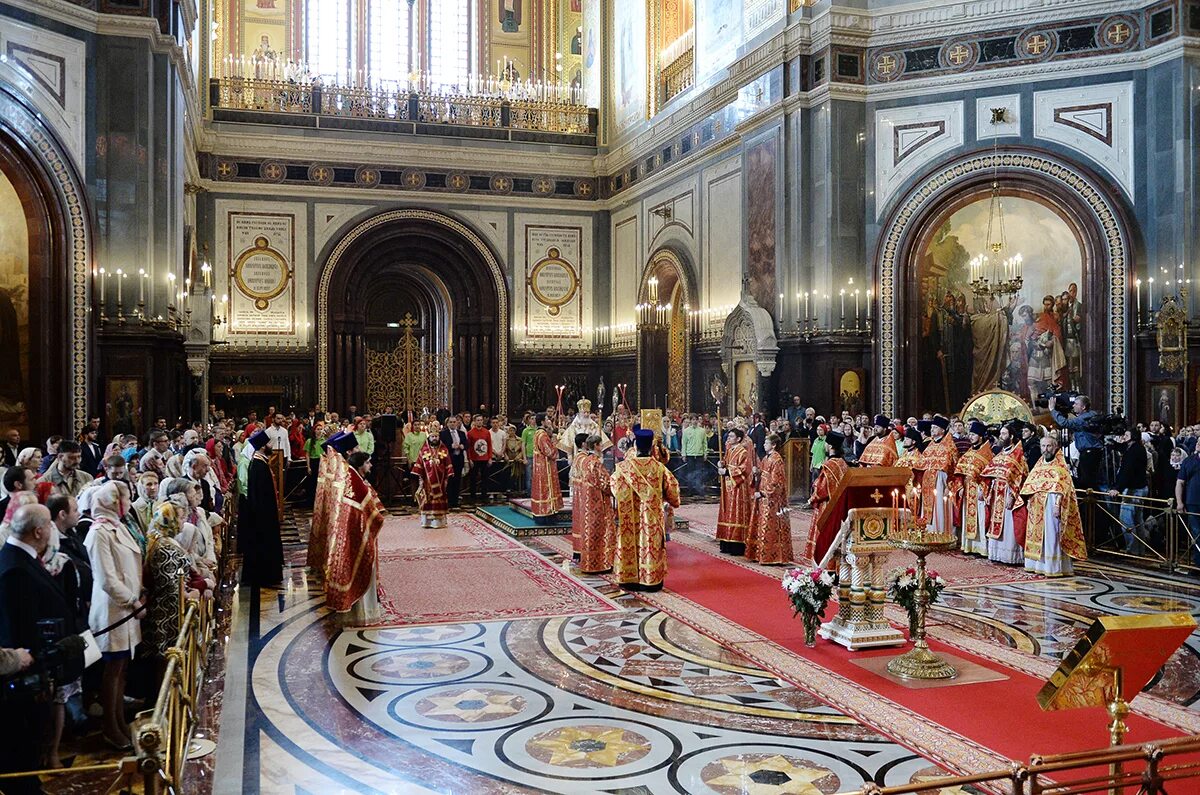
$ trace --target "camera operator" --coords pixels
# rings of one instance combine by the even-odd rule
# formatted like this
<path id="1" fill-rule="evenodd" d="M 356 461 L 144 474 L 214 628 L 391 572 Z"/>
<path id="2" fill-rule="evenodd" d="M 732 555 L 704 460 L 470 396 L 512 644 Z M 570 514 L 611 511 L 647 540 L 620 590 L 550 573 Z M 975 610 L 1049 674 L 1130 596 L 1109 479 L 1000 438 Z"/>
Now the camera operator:
<path id="1" fill-rule="evenodd" d="M 1074 398 L 1069 416 L 1061 412 L 1057 400 L 1051 410 L 1051 415 L 1058 426 L 1072 432 L 1072 439 L 1078 452 L 1077 487 L 1095 489 L 1100 487 L 1103 481 L 1102 472 L 1104 457 L 1103 439 L 1092 428 L 1098 416 L 1091 408 L 1089 398 L 1084 395 L 1079 395 Z"/>
<path id="2" fill-rule="evenodd" d="M 1135 436 L 1133 431 L 1127 428 L 1114 442 L 1121 455 L 1120 464 L 1109 493 L 1113 497 L 1120 495 L 1136 497 L 1144 497 L 1148 495 L 1147 451 L 1139 436 Z M 1140 523 L 1141 508 L 1135 501 L 1121 501 L 1119 515 L 1124 537 L 1124 548 L 1127 553 L 1139 551 L 1135 544 L 1135 529 Z M 1144 544 L 1146 540 L 1143 534 L 1139 534 Z"/>
<path id="3" fill-rule="evenodd" d="M 10 536 L 0 550 L 0 648 L 29 648 L 35 661 L 31 671 L 51 674 L 60 684 L 73 680 L 83 668 L 83 640 L 76 635 L 76 618 L 61 588 L 41 564 L 40 559 L 50 542 L 54 527 L 49 510 L 40 505 L 33 504 L 20 507 L 13 516 Z M 42 757 L 42 749 L 54 706 L 42 693 L 14 692 L 9 696 L 5 687 L 7 700 L 4 706 L 5 720 L 0 721 L 0 772 L 14 772 L 29 768 Z M 3 788 L 8 795 L 43 792 L 36 777 L 5 780 Z M 60 657 L 62 671 L 46 670 L 53 667 L 43 662 L 48 657 Z M 57 641 L 50 639 L 47 625 L 61 627 Z"/>

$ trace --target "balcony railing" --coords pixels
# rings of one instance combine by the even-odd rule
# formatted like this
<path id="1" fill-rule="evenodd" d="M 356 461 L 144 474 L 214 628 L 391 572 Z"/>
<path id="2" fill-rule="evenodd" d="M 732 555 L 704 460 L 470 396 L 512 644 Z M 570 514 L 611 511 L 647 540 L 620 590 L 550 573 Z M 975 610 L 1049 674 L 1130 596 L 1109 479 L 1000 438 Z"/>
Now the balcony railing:
<path id="1" fill-rule="evenodd" d="M 598 126 L 598 113 L 593 109 L 558 99 L 540 99 L 535 96 L 514 98 L 493 94 L 471 94 L 436 91 L 345 86 L 314 81 L 294 81 L 244 77 L 211 78 L 209 91 L 210 103 L 215 109 L 250 112 L 257 114 L 282 114 L 409 123 L 412 127 L 405 131 L 417 131 L 415 125 L 445 125 L 594 137 Z M 425 127 L 419 132 L 432 132 Z"/>

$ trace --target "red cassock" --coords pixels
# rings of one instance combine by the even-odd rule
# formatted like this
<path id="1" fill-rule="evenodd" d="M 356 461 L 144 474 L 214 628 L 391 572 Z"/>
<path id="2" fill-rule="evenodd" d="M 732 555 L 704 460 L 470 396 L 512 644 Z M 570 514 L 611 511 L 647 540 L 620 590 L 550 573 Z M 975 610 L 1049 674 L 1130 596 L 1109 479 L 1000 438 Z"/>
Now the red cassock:
<path id="1" fill-rule="evenodd" d="M 336 491 L 335 482 L 344 476 L 348 465 L 344 457 L 332 448 L 327 448 L 319 460 L 318 477 L 308 543 L 306 565 L 323 577 L 327 560 L 327 546 L 331 525 L 331 516 L 336 506 Z"/>
<path id="2" fill-rule="evenodd" d="M 579 554 L 579 568 L 584 573 L 598 573 L 612 569 L 615 553 L 616 531 L 611 504 L 611 491 L 610 476 L 598 454 L 578 453 L 574 462 L 572 481 L 572 549 Z"/>
<path id="3" fill-rule="evenodd" d="M 552 437 L 543 429 L 538 429 L 535 434 L 533 463 L 531 505 L 533 514 L 539 517 L 555 515 L 562 510 L 563 502 L 557 467 L 558 450 Z"/>
<path id="4" fill-rule="evenodd" d="M 423 517 L 436 518 L 444 517 L 449 510 L 447 488 L 452 469 L 452 464 L 447 446 L 440 444 L 434 446 L 426 442 L 422 447 L 410 472 L 420 479 L 416 494 L 417 505 Z"/>
<path id="5" fill-rule="evenodd" d="M 386 513 L 374 489 L 352 468 L 347 467 L 344 477 L 337 482 L 340 487 L 335 523 L 331 527 L 325 580 L 326 604 L 332 609 L 339 612 L 348 610 L 363 596 L 370 584 L 377 566 L 377 536 Z"/>
<path id="6" fill-rule="evenodd" d="M 619 524 L 614 565 L 619 583 L 653 587 L 661 585 L 666 575 L 665 537 L 663 519 L 663 503 L 677 508 L 680 503 L 678 482 L 663 464 L 649 457 L 629 456 L 618 464 L 611 480 L 612 489 L 616 499 Z"/>
<path id="7" fill-rule="evenodd" d="M 758 491 L 762 496 L 755 500 L 751 525 L 746 544 L 745 556 L 762 564 L 790 563 L 793 559 L 793 551 L 790 521 L 787 515 L 780 513 L 787 507 L 787 481 L 784 461 L 779 452 L 773 451 L 760 461 Z"/>
<path id="8" fill-rule="evenodd" d="M 947 434 L 938 441 L 930 441 L 925 450 L 921 454 L 923 466 L 919 486 L 921 497 L 920 507 L 922 520 L 932 529 L 934 525 L 935 510 L 948 511 L 948 506 L 938 504 L 938 497 L 948 495 L 949 481 L 954 472 L 957 461 L 958 453 L 953 441 Z M 945 478 L 942 495 L 938 495 L 938 473 L 945 473 Z M 950 532 L 950 528 L 945 528 L 945 532 Z"/>
<path id="9" fill-rule="evenodd" d="M 828 537 L 822 538 L 819 534 L 819 528 L 825 525 L 826 514 L 835 509 L 830 500 L 836 488 L 845 475 L 849 467 L 842 458 L 830 458 L 823 463 L 818 477 L 814 483 L 810 503 L 814 510 L 812 522 L 806 543 L 804 559 L 818 564 L 840 528 L 836 526 L 829 527 Z"/>
<path id="10" fill-rule="evenodd" d="M 984 535 L 984 526 L 987 521 L 986 516 L 980 516 L 978 509 L 978 492 L 987 488 L 981 481 L 981 474 L 993 458 L 993 452 L 990 444 L 984 443 L 979 448 L 969 448 L 959 456 L 954 471 L 951 488 L 955 505 L 954 517 L 961 530 L 961 547 L 964 552 L 971 551 L 981 545 L 986 555 L 986 539 Z"/>
<path id="11" fill-rule="evenodd" d="M 1028 473 L 1028 465 L 1020 444 L 995 455 L 979 476 L 989 486 L 988 497 L 989 515 L 987 533 L 990 538 L 998 540 L 1003 537 L 1005 513 L 1011 495 L 1015 539 L 1019 546 L 1024 547 L 1026 520 L 1026 513 L 1020 493 L 1021 487 Z"/>
<path id="12" fill-rule="evenodd" d="M 750 453 L 743 444 L 729 445 L 725 452 L 724 461 L 726 471 L 722 482 L 716 539 L 721 542 L 745 543 L 750 521 L 753 473 L 753 461 Z"/>

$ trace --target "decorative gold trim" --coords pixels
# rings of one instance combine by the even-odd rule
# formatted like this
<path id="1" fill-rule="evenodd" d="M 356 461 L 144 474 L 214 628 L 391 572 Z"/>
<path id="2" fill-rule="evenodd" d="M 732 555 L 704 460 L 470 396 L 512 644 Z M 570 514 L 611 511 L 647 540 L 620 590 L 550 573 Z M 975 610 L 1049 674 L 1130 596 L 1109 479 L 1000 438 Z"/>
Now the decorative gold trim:
<path id="1" fill-rule="evenodd" d="M 550 247 L 547 251 L 547 256 L 536 262 L 528 277 L 527 282 L 531 291 L 536 299 L 547 307 L 548 313 L 552 316 L 557 316 L 560 312 L 562 307 L 571 301 L 579 290 L 580 284 L 580 279 L 571 263 L 562 258 L 560 250 L 556 247 Z M 545 268 L 556 264 L 566 271 L 570 279 L 570 288 L 563 297 L 555 299 L 542 292 L 537 282 L 539 274 Z"/>
<path id="2" fill-rule="evenodd" d="M 929 206 L 953 192 L 964 182 L 997 168 L 1059 182 L 1076 194 L 1091 211 L 1106 241 L 1107 257 L 1102 253 L 1097 265 L 1107 271 L 1108 300 L 1099 306 L 1107 305 L 1109 317 L 1108 340 L 1109 367 L 1108 380 L 1110 411 L 1123 412 L 1126 405 L 1126 327 L 1128 262 L 1131 254 L 1126 230 L 1113 203 L 1100 188 L 1070 165 L 1042 154 L 1001 151 L 959 157 L 911 189 L 891 213 L 882 239 L 879 272 L 880 333 L 879 338 L 879 390 L 881 410 L 894 416 L 899 409 L 895 383 L 901 353 L 897 341 L 897 318 L 901 310 L 901 291 L 898 287 L 898 258 L 915 222 Z"/>
<path id="3" fill-rule="evenodd" d="M 316 319 L 317 351 L 317 390 L 318 404 L 324 408 L 329 403 L 329 343 L 328 336 L 329 292 L 332 276 L 348 247 L 364 235 L 382 226 L 403 220 L 422 220 L 440 225 L 460 235 L 482 256 L 492 276 L 497 293 L 498 322 L 497 337 L 499 358 L 498 375 L 498 413 L 507 415 L 510 320 L 510 311 L 506 276 L 498 260 L 484 241 L 473 229 L 455 218 L 430 210 L 405 208 L 383 212 L 357 224 L 342 236 L 331 252 L 319 280 L 317 294 Z"/>
<path id="4" fill-rule="evenodd" d="M 264 236 L 260 235 L 255 238 L 253 247 L 245 250 L 237 258 L 232 270 L 233 279 L 239 290 L 246 296 L 253 299 L 255 308 L 262 311 L 267 309 L 270 301 L 283 293 L 289 285 L 293 277 L 293 273 L 284 254 L 269 246 L 269 240 Z M 245 265 L 249 258 L 260 254 L 270 257 L 279 265 L 281 276 L 279 282 L 272 290 L 264 292 L 253 290 L 245 281 L 243 274 Z"/>

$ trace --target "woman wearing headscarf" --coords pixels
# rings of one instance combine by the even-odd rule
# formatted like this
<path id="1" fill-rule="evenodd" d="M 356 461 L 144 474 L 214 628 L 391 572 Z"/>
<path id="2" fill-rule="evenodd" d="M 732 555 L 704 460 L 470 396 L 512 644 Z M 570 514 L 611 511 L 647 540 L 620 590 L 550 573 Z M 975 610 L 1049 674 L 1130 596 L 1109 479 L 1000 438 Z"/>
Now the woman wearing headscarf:
<path id="1" fill-rule="evenodd" d="M 136 483 L 138 497 L 132 504 L 132 511 L 137 517 L 144 534 L 148 536 L 149 528 L 154 515 L 155 506 L 158 497 L 160 482 L 158 474 L 152 471 L 144 471 L 138 477 Z"/>
<path id="2" fill-rule="evenodd" d="M 43 461 L 43 455 L 41 449 L 34 447 L 26 447 L 21 450 L 16 457 L 15 464 L 19 467 L 24 467 L 34 472 L 35 474 L 40 473 Z"/>
<path id="3" fill-rule="evenodd" d="M 200 506 L 200 490 L 197 484 L 186 479 L 179 478 L 165 480 L 160 488 L 160 500 L 172 499 L 178 507 L 181 531 L 176 537 L 176 542 L 191 556 L 192 566 L 204 581 L 206 589 L 215 586 L 215 576 L 216 560 L 211 528 L 205 519 L 204 511 Z"/>
<path id="4" fill-rule="evenodd" d="M 150 527 L 145 569 L 145 582 L 148 593 L 149 609 L 145 623 L 145 634 L 148 644 L 162 658 L 178 636 L 180 608 L 180 582 L 183 581 L 184 596 L 189 599 L 198 599 L 203 582 L 194 569 L 190 555 L 180 542 L 180 537 L 187 541 L 187 535 L 195 531 L 194 526 L 186 530 L 182 518 L 188 510 L 188 501 L 185 492 L 172 489 L 172 493 L 164 496 L 156 508 Z M 165 481 L 160 489 L 160 495 L 173 485 Z"/>
<path id="5" fill-rule="evenodd" d="M 131 487 L 126 481 L 115 481 L 120 491 L 124 503 L 128 506 L 123 518 L 123 522 L 130 534 L 138 544 L 144 554 L 146 546 L 146 530 L 141 524 L 141 517 L 132 510 L 133 494 Z"/>
<path id="6" fill-rule="evenodd" d="M 142 569 L 143 558 L 141 547 L 130 533 L 124 520 L 129 508 L 128 500 L 119 483 L 109 482 L 98 487 L 90 497 L 92 527 L 85 542 L 93 572 L 92 604 L 89 619 L 91 630 L 97 633 L 139 610 L 143 606 Z M 97 638 L 105 663 L 101 691 L 101 703 L 104 710 L 103 737 L 111 744 L 120 749 L 130 748 L 131 734 L 124 718 L 125 677 L 129 661 L 141 639 L 141 618 L 135 616 Z"/>

